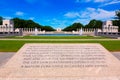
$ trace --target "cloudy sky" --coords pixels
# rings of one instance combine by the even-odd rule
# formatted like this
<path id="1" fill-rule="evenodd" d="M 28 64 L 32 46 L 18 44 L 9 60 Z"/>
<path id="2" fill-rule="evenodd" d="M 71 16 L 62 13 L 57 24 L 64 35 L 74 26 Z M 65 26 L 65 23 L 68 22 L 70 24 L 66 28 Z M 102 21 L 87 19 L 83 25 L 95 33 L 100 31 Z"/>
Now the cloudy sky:
<path id="1" fill-rule="evenodd" d="M 85 25 L 86 24 L 92 19 L 103 20 L 101 21 L 109 20 L 113 19 L 113 18 L 115 15 L 115 11 L 119 9 L 120 9 L 120 0 L 0 0 L 0 16 L 5 17 L 3 18 L 10 19 L 16 17 L 24 19 L 29 19 L 33 20 L 38 23 L 42 25 L 49 25 L 55 28 L 63 28 L 75 22 L 80 22 Z"/>

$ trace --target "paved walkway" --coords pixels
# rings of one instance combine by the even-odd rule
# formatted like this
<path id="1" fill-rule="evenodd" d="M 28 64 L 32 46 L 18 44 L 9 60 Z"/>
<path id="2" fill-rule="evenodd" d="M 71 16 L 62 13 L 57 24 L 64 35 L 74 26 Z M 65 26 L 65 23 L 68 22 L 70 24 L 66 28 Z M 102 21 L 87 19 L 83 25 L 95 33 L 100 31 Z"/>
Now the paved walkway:
<path id="1" fill-rule="evenodd" d="M 120 52 L 112 52 L 113 55 L 120 60 Z"/>
<path id="2" fill-rule="evenodd" d="M 0 52 L 0 67 L 4 65 L 15 53 L 16 52 Z"/>
<path id="3" fill-rule="evenodd" d="M 14 52 L 0 52 L 0 67 L 1 67 L 5 64 L 7 64 L 5 63 L 9 61 L 8 60 L 16 53 Z M 113 55 L 120 60 L 120 52 L 112 52 Z"/>

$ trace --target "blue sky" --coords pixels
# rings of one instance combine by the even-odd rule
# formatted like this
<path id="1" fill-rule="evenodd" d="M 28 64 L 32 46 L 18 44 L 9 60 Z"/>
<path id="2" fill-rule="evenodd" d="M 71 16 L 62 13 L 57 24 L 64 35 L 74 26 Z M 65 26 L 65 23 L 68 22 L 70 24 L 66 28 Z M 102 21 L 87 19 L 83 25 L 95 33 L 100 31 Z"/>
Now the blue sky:
<path id="1" fill-rule="evenodd" d="M 75 22 L 80 22 L 85 25 L 86 24 L 92 19 L 102 20 L 103 21 L 108 20 L 112 20 L 115 15 L 115 11 L 119 9 L 120 9 L 120 0 L 0 0 L 0 16 L 5 17 L 3 18 L 10 19 L 16 17 L 24 19 L 29 19 L 33 20 L 38 23 L 42 25 L 49 25 L 55 28 L 63 28 L 70 25 L 71 24 Z"/>

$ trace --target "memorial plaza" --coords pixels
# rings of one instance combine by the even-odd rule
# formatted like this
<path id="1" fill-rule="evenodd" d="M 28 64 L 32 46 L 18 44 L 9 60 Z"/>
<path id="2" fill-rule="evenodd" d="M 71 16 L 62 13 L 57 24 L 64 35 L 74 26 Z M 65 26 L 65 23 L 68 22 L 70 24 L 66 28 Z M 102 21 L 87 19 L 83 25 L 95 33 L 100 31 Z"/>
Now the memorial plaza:
<path id="1" fill-rule="evenodd" d="M 3 23 L 0 28 L 1 33 L 0 44 L 0 80 L 119 80 L 120 78 L 120 41 L 119 37 L 120 37 L 117 26 L 113 26 L 111 21 L 107 21 L 103 23 L 103 25 L 102 29 L 86 29 L 82 28 L 77 31 L 68 32 L 64 32 L 60 30 L 62 29 L 56 29 L 58 30 L 54 32 L 50 32 L 42 31 L 37 28 L 25 28 L 27 29 L 19 28 L 14 28 L 14 23 L 10 20 L 4 20 Z"/>
<path id="2" fill-rule="evenodd" d="M 0 80 L 120 80 L 120 0 L 0 0 Z"/>

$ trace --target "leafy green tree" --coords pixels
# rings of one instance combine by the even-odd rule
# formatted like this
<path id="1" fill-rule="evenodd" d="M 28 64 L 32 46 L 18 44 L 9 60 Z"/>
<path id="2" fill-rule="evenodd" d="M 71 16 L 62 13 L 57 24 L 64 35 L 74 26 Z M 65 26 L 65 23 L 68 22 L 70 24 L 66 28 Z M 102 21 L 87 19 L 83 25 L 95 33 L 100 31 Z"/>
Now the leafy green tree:
<path id="1" fill-rule="evenodd" d="M 75 23 L 63 29 L 63 31 L 74 31 L 72 30 L 77 31 L 79 29 L 80 29 L 85 26 L 82 25 L 84 24 L 79 23 Z"/>
<path id="2" fill-rule="evenodd" d="M 116 17 L 115 18 L 119 20 L 120 20 L 120 10 L 118 10 L 114 13 L 116 13 Z"/>
<path id="3" fill-rule="evenodd" d="M 14 19 L 14 27 L 17 28 L 41 28 L 41 30 L 50 31 L 55 31 L 55 29 L 54 29 L 50 26 L 43 26 L 39 24 L 34 22 L 35 21 L 30 20 L 26 20 L 18 18 L 14 18 L 13 21 Z"/>
<path id="4" fill-rule="evenodd" d="M 117 26 L 118 24 L 118 20 L 114 20 L 112 21 L 114 26 Z"/>
<path id="5" fill-rule="evenodd" d="M 102 21 L 93 19 L 94 20 L 92 20 L 84 27 L 87 28 L 102 28 Z"/>
<path id="6" fill-rule="evenodd" d="M 14 27 L 17 28 L 23 28 L 27 25 L 25 25 L 25 20 L 17 18 L 15 18 L 13 19 L 14 23 Z"/>
<path id="7" fill-rule="evenodd" d="M 2 25 L 3 16 L 2 18 L 0 15 L 0 25 Z"/>
<path id="8" fill-rule="evenodd" d="M 114 25 L 119 27 L 119 31 L 120 33 L 120 10 L 118 10 L 114 13 L 116 13 L 115 19 L 117 20 L 113 20 L 113 25 Z"/>
<path id="9" fill-rule="evenodd" d="M 37 23 L 33 22 L 35 21 L 30 20 L 26 20 L 18 18 L 14 18 L 13 21 L 14 19 L 14 24 L 15 28 L 37 28 L 35 27 L 39 28 L 43 27 Z"/>
<path id="10" fill-rule="evenodd" d="M 42 29 L 46 31 L 55 31 L 55 29 L 50 26 L 44 26 Z"/>
<path id="11" fill-rule="evenodd" d="M 30 20 L 26 20 L 25 23 L 26 27 L 31 28 L 42 28 L 43 26 L 38 24 L 38 23 L 33 22 L 35 21 Z"/>

